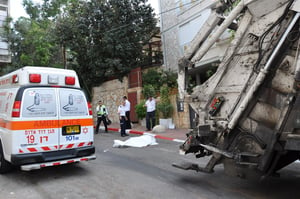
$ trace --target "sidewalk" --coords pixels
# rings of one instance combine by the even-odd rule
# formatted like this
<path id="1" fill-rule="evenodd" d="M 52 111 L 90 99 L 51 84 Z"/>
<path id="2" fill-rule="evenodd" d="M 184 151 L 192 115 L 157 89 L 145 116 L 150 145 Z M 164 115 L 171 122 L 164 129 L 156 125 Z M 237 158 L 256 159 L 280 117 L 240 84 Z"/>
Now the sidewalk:
<path id="1" fill-rule="evenodd" d="M 133 134 L 140 135 L 149 134 L 154 136 L 155 138 L 160 139 L 168 140 L 183 143 L 186 139 L 186 135 L 189 131 L 189 129 L 181 129 L 177 128 L 173 129 L 166 129 L 166 131 L 158 134 L 151 131 L 146 131 L 146 127 L 141 126 L 138 124 L 133 124 L 132 129 L 128 129 L 125 131 L 129 134 Z M 118 123 L 112 123 L 112 124 L 108 126 L 108 130 L 110 131 L 119 132 L 120 126 Z M 101 130 L 103 127 L 103 125 L 101 125 L 100 128 Z"/>

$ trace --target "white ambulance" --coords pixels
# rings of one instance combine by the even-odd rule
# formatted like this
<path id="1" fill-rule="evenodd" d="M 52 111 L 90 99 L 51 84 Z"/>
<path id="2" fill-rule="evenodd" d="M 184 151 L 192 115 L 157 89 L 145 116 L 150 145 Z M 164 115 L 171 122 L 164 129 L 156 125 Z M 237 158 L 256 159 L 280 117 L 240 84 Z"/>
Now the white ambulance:
<path id="1" fill-rule="evenodd" d="M 39 169 L 45 167 L 84 161 L 95 159 L 94 134 L 91 105 L 87 100 L 85 94 L 80 88 L 77 75 L 74 70 L 69 70 L 45 67 L 33 67 L 27 66 L 6 75 L 0 77 L 0 174 L 9 171 L 12 166 L 19 166 L 23 170 L 28 170 Z"/>

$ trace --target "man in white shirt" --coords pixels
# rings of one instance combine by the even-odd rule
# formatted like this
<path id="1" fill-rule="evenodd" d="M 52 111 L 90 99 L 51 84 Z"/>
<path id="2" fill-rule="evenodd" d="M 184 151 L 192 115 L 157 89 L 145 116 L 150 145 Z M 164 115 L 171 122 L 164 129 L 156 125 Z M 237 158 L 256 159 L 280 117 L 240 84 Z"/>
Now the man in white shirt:
<path id="1" fill-rule="evenodd" d="M 156 102 L 155 100 L 151 95 L 146 102 L 145 105 L 147 107 L 146 120 L 146 127 L 148 131 L 152 131 L 151 130 L 155 125 L 155 118 Z"/>
<path id="2" fill-rule="evenodd" d="M 118 111 L 120 122 L 120 126 L 121 132 L 120 132 L 122 137 L 127 136 L 126 131 L 125 133 L 126 129 L 126 119 L 127 121 L 126 115 L 125 102 L 126 101 L 122 100 L 122 104 L 118 107 Z"/>
<path id="3" fill-rule="evenodd" d="M 124 96 L 123 99 L 125 102 L 125 111 L 127 112 L 125 112 L 127 120 L 126 120 L 125 124 L 125 128 L 127 129 L 131 129 L 131 124 L 130 115 L 130 111 L 131 105 L 126 96 Z"/>

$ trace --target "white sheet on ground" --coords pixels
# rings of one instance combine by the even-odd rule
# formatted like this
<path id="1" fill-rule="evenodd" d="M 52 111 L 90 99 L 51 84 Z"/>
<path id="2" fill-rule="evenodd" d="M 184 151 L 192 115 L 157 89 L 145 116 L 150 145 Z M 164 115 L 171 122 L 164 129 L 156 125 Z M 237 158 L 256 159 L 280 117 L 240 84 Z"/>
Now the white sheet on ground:
<path id="1" fill-rule="evenodd" d="M 156 141 L 155 137 L 154 137 L 150 135 L 141 135 L 143 136 L 129 138 L 128 140 L 124 141 L 118 140 L 114 140 L 114 142 L 113 147 L 117 148 L 118 147 L 143 147 L 151 145 L 157 145 L 158 143 Z"/>

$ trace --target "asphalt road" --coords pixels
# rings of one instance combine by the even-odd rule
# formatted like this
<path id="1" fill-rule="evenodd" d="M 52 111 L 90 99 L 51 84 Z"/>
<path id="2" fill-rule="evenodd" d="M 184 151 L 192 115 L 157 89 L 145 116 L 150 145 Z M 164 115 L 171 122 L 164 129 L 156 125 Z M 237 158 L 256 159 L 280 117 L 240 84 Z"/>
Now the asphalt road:
<path id="1" fill-rule="evenodd" d="M 72 165 L 67 165 L 56 167 L 51 167 L 29 172 L 21 171 L 17 169 L 10 173 L 4 175 L 0 175 L 0 199 L 8 199 L 12 198 L 21 199 L 90 199 L 157 199 L 161 198 L 166 199 L 170 198 L 175 199 L 213 199 L 224 198 L 237 199 L 244 198 L 248 199 L 267 198 L 277 199 L 286 198 L 299 198 L 300 194 L 299 184 L 300 178 L 300 163 L 295 163 L 281 171 L 281 178 L 272 178 L 262 181 L 249 181 L 237 178 L 225 176 L 222 166 L 218 166 L 213 174 L 198 173 L 193 171 L 186 171 L 175 168 L 170 165 L 174 162 L 189 161 L 196 162 L 204 166 L 205 160 L 196 160 L 192 155 L 182 156 L 178 154 L 179 143 L 163 140 L 156 140 L 160 144 L 141 148 L 112 148 L 114 139 L 125 140 L 129 137 L 122 138 L 116 133 L 108 133 L 95 135 L 95 142 L 97 159 L 89 162 L 85 162 Z"/>

